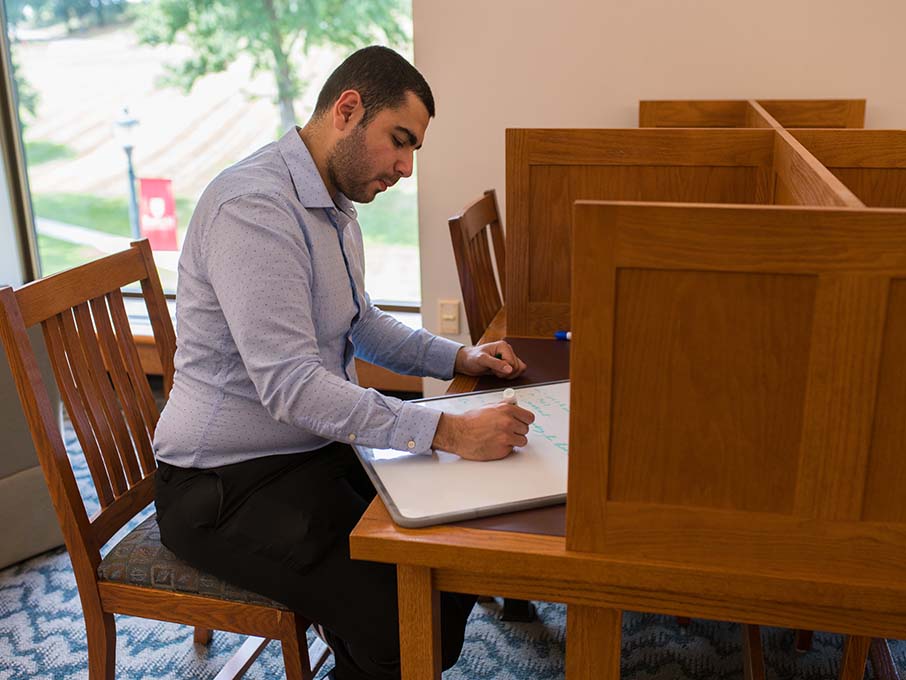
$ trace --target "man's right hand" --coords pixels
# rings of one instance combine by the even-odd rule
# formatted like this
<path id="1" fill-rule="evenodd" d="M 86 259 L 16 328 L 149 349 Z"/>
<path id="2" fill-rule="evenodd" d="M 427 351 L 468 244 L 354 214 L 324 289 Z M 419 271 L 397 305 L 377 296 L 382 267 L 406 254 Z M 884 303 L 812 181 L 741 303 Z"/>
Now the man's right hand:
<path id="1" fill-rule="evenodd" d="M 442 413 L 432 444 L 433 448 L 454 453 L 465 459 L 484 461 L 504 458 L 512 452 L 513 447 L 526 445 L 529 426 L 535 419 L 532 412 L 515 405 L 500 403 L 472 410 L 461 414 Z"/>

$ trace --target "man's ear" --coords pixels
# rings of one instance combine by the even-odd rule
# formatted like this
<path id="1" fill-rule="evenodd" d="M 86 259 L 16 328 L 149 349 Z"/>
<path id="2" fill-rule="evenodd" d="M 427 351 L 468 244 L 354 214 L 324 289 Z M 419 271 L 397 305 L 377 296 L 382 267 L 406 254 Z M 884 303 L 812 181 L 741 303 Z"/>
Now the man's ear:
<path id="1" fill-rule="evenodd" d="M 337 99 L 332 110 L 334 127 L 341 132 L 357 125 L 362 116 L 364 111 L 360 94 L 355 90 L 345 90 Z"/>

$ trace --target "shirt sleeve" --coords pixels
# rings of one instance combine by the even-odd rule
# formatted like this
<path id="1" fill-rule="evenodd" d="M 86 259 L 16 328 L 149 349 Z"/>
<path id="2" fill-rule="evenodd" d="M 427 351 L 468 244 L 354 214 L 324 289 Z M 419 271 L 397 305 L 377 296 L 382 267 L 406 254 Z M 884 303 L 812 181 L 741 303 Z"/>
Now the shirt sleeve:
<path id="1" fill-rule="evenodd" d="M 430 450 L 441 412 L 386 396 L 336 376 L 323 367 L 313 321 L 311 299 L 312 256 L 292 209 L 278 196 L 255 194 L 238 197 L 223 204 L 208 230 L 203 249 L 206 272 L 240 356 L 262 404 L 273 418 L 326 438 L 378 448 L 391 448 L 418 453 Z"/>
<path id="2" fill-rule="evenodd" d="M 409 375 L 428 376 L 446 380 L 453 377 L 456 356 L 462 344 L 433 334 L 423 329 L 412 329 L 372 304 L 366 292 L 364 310 L 353 329 L 352 339 L 356 347 L 356 356 L 398 373 Z"/>

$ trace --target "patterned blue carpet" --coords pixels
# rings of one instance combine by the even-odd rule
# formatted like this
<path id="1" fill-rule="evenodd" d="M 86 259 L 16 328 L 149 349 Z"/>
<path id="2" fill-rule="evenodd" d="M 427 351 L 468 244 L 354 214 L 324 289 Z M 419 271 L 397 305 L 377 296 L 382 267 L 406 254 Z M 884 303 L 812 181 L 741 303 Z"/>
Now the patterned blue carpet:
<path id="1" fill-rule="evenodd" d="M 62 550 L 55 550 L 0 571 L 0 680 L 87 678 L 87 655 L 83 619 L 68 555 Z M 624 617 L 622 648 L 623 679 L 631 680 L 742 679 L 741 627 L 729 623 L 695 620 L 686 628 L 681 628 L 673 617 L 628 613 Z M 543 680 L 564 677 L 565 606 L 538 602 L 538 620 L 530 624 L 501 623 L 495 619 L 499 604 L 477 604 L 470 619 L 464 651 L 457 665 L 444 675 L 445 680 Z M 118 617 L 117 677 L 132 679 L 211 679 L 241 643 L 240 636 L 216 631 L 210 647 L 194 646 L 189 627 L 129 617 Z M 762 629 L 768 679 L 829 680 L 836 677 L 841 654 L 842 637 L 817 632 L 811 652 L 796 654 L 791 630 Z M 279 643 L 271 643 L 246 676 L 252 680 L 284 677 Z M 89 505 L 96 504 L 81 456 L 73 456 L 74 466 Z M 898 666 L 906 671 L 906 643 L 891 644 Z"/>

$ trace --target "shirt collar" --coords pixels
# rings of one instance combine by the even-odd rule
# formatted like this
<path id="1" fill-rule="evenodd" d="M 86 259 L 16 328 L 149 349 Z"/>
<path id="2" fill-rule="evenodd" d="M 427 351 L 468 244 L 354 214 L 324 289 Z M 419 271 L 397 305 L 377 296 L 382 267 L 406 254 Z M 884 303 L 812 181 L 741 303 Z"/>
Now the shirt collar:
<path id="1" fill-rule="evenodd" d="M 289 170 L 299 200 L 305 208 L 337 208 L 352 220 L 356 219 L 357 212 L 353 204 L 342 192 L 338 192 L 335 201 L 331 198 L 309 151 L 299 134 L 299 128 L 295 126 L 278 141 L 279 149 Z"/>

